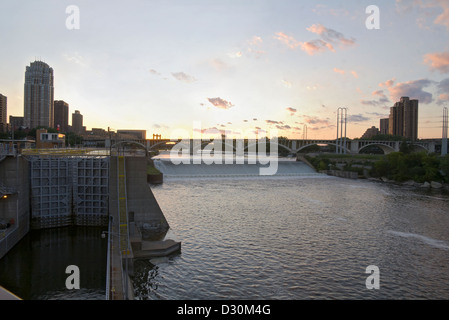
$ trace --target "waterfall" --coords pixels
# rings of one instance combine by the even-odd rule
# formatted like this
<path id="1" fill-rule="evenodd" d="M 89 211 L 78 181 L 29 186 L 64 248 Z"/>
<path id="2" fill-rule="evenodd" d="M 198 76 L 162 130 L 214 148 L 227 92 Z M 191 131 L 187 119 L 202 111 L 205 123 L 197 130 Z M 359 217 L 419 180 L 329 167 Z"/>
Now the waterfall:
<path id="1" fill-rule="evenodd" d="M 246 163 L 242 164 L 233 163 L 231 164 L 207 164 L 203 162 L 200 164 L 188 163 L 174 164 L 169 158 L 159 157 L 153 158 L 155 167 L 163 173 L 165 178 L 183 178 L 206 177 L 253 177 L 260 176 L 260 168 L 269 167 L 269 164 L 263 165 L 259 163 L 253 164 Z M 312 176 L 321 175 L 304 163 L 300 161 L 295 161 L 292 159 L 279 159 L 277 162 L 277 171 L 273 176 Z"/>

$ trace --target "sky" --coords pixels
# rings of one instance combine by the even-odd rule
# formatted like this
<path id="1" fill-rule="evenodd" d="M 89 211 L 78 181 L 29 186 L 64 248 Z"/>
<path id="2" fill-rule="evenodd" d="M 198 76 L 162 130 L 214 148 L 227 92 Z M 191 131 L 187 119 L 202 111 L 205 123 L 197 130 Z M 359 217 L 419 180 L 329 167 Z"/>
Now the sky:
<path id="1" fill-rule="evenodd" d="M 443 108 L 449 106 L 449 0 L 328 1 L 276 0 L 138 0 L 123 1 L 1 0 L 0 5 L 0 93 L 8 97 L 8 115 L 23 116 L 23 103 L 25 67 L 35 60 L 44 61 L 54 69 L 55 100 L 63 100 L 69 104 L 69 114 L 79 109 L 87 128 L 145 129 L 149 139 L 154 134 L 161 134 L 163 138 L 173 138 L 180 132 L 214 129 L 242 135 L 256 130 L 296 139 L 306 137 L 312 139 L 336 139 L 337 108 L 347 108 L 347 137 L 358 138 L 371 126 L 379 127 L 379 120 L 389 116 L 389 108 L 403 95 L 419 101 L 419 117 L 418 138 L 441 138 Z M 366 10 L 371 5 L 377 6 L 378 11 Z"/>

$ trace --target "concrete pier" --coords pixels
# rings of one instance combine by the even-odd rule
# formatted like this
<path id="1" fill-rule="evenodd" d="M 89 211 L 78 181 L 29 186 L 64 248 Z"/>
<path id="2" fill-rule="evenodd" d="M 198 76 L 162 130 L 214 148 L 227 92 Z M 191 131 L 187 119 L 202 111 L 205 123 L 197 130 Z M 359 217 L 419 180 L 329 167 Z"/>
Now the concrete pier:
<path id="1" fill-rule="evenodd" d="M 111 243 L 110 256 L 110 299 L 117 300 L 133 299 L 133 292 L 131 282 L 129 278 L 133 271 L 133 261 L 137 258 L 147 258 L 157 256 L 165 256 L 181 249 L 181 243 L 168 237 L 169 225 L 160 208 L 148 184 L 146 172 L 147 161 L 146 157 L 134 157 L 128 156 L 123 159 L 111 156 L 110 167 L 109 188 L 110 192 L 109 203 L 109 211 L 113 221 L 110 234 Z M 126 231 L 130 245 L 124 251 L 123 235 Z M 124 193 L 120 188 L 126 187 L 126 205 L 123 204 Z M 126 206 L 126 220 L 123 220 L 123 210 Z M 126 184 L 121 186 L 120 181 Z M 119 167 L 124 164 L 124 169 Z M 119 206 L 121 200 L 123 206 Z"/>

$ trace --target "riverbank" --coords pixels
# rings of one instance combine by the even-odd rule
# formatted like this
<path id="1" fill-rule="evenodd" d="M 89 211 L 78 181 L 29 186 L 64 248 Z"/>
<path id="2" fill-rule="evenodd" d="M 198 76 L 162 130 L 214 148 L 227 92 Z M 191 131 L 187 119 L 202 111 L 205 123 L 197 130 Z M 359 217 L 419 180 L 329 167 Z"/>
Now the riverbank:
<path id="1" fill-rule="evenodd" d="M 396 152 L 385 155 L 346 155 L 324 154 L 309 154 L 305 156 L 309 163 L 319 172 L 325 173 L 329 175 L 352 179 L 367 179 L 374 181 L 421 188 L 449 190 L 449 156 L 441 157 L 435 154 L 417 153 L 408 153 Z"/>

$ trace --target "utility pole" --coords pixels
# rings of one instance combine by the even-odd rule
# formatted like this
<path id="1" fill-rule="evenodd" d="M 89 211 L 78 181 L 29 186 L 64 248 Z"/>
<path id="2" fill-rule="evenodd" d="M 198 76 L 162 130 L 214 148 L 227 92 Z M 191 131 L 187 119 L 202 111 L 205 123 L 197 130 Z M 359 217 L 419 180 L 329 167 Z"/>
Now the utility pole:
<path id="1" fill-rule="evenodd" d="M 445 156 L 447 154 L 448 148 L 447 142 L 448 130 L 448 109 L 449 108 L 445 107 L 443 109 L 443 122 L 442 135 L 442 139 L 441 156 Z"/>
<path id="2" fill-rule="evenodd" d="M 346 137 L 347 115 L 347 108 L 338 107 L 337 112 L 337 127 L 336 148 L 336 153 L 338 154 L 342 154 L 342 153 L 346 154 Z M 344 139 L 343 136 L 343 126 L 344 128 Z"/>

